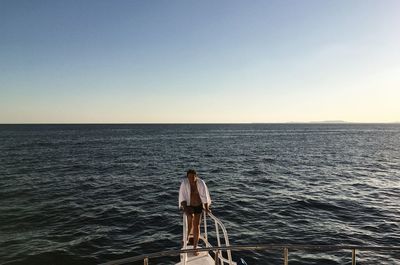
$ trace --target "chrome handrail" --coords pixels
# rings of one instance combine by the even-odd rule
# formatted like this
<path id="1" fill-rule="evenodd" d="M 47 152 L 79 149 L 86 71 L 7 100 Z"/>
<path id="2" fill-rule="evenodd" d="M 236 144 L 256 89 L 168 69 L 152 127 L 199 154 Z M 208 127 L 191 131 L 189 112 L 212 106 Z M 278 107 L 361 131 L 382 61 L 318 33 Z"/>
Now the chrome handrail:
<path id="1" fill-rule="evenodd" d="M 183 230 L 183 249 L 187 249 L 187 241 L 189 236 L 188 229 L 187 230 L 188 225 L 186 215 L 184 211 L 183 214 L 183 226 L 182 224 Z M 183 253 L 183 256 L 181 253 L 181 259 L 183 264 L 186 265 L 188 257 L 187 253 Z"/>
<path id="2" fill-rule="evenodd" d="M 256 245 L 235 245 L 203 248 L 195 250 L 193 249 L 189 249 L 171 250 L 156 252 L 148 254 L 116 260 L 100 264 L 101 265 L 121 265 L 142 260 L 144 263 L 150 259 L 162 257 L 168 257 L 175 256 L 179 255 L 183 253 L 190 253 L 196 251 L 202 252 L 203 251 L 210 251 L 231 250 L 242 251 L 246 250 L 250 251 L 259 250 L 284 250 L 284 259 L 286 259 L 289 250 L 300 250 L 323 251 L 348 250 L 352 250 L 352 264 L 356 265 L 355 264 L 356 261 L 355 250 L 376 251 L 396 251 L 400 252 L 400 246 L 380 246 L 346 245 L 313 245 L 291 244 L 260 244 Z"/>
<path id="3" fill-rule="evenodd" d="M 204 229 L 203 238 L 199 234 L 199 239 L 203 240 L 207 248 L 212 246 L 208 241 L 207 217 L 208 214 L 213 221 L 214 221 L 215 225 L 217 241 L 218 247 L 222 247 L 219 232 L 220 227 L 224 236 L 225 246 L 229 246 L 229 240 L 227 231 L 225 227 L 221 221 L 215 216 L 210 212 L 203 211 L 202 216 L 204 219 L 203 231 Z M 187 221 L 187 217 L 184 211 L 183 213 L 183 249 L 187 249 L 187 242 L 189 234 L 187 227 L 188 226 Z M 222 264 L 227 263 L 230 265 L 232 265 L 232 256 L 230 250 L 226 250 L 228 258 L 226 259 L 218 250 L 214 252 L 215 256 L 215 259 L 220 259 L 222 262 Z M 186 265 L 188 260 L 187 253 L 181 253 L 181 257 L 182 265 Z"/>
<path id="4" fill-rule="evenodd" d="M 219 235 L 218 225 L 220 227 L 223 233 L 226 247 L 230 245 L 227 231 L 225 227 L 221 221 L 210 212 L 208 212 L 208 214 L 215 222 L 216 230 L 217 234 L 217 238 L 218 246 L 221 246 Z M 222 257 L 222 252 L 221 255 L 221 259 L 230 264 L 231 265 L 232 265 L 232 261 L 231 250 L 227 249 L 228 260 Z M 207 214 L 206 212 L 205 215 Z"/>

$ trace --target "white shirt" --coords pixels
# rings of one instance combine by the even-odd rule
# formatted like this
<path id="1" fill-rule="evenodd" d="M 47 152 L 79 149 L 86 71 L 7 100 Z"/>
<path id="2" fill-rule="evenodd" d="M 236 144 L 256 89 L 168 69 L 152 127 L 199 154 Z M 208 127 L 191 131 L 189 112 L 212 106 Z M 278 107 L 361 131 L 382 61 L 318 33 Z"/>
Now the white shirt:
<path id="1" fill-rule="evenodd" d="M 186 201 L 188 206 L 190 206 L 190 196 L 191 192 L 190 183 L 187 177 L 185 177 L 182 181 L 180 186 L 179 195 L 179 207 L 181 207 L 181 202 Z M 208 203 L 209 206 L 211 204 L 211 200 L 208 189 L 205 183 L 202 179 L 198 178 L 197 179 L 196 184 L 199 194 L 201 200 L 203 204 Z"/>

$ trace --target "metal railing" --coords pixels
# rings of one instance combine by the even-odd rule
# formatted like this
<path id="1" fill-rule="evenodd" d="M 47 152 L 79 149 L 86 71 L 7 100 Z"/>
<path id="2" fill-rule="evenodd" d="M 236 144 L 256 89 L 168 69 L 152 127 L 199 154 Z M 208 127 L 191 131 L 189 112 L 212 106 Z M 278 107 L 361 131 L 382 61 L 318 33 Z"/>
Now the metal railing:
<path id="1" fill-rule="evenodd" d="M 230 245 L 227 231 L 225 227 L 221 221 L 210 212 L 203 211 L 202 215 L 201 215 L 204 221 L 203 224 L 203 234 L 200 236 L 199 234 L 199 239 L 202 240 L 207 248 L 211 248 L 213 247 L 208 240 L 208 235 L 207 214 L 214 222 L 216 233 L 217 247 L 226 246 Z M 216 262 L 220 261 L 222 264 L 226 263 L 230 265 L 233 264 L 232 260 L 231 249 L 226 249 L 227 258 L 224 257 L 222 252 L 219 250 L 213 250 Z M 188 231 L 187 226 L 188 226 L 187 222 L 187 218 L 185 213 L 183 213 L 183 249 L 187 249 Z M 187 253 L 182 253 L 181 256 L 182 265 L 186 265 L 188 260 Z M 221 245 L 221 240 L 219 232 L 220 228 L 222 232 L 225 244 L 226 245 Z"/>
<path id="2" fill-rule="evenodd" d="M 234 246 L 230 245 L 227 230 L 221 221 L 210 212 L 206 213 L 204 210 L 202 214 L 203 222 L 203 233 L 199 235 L 199 240 L 203 241 L 206 247 L 194 249 L 187 246 L 188 240 L 188 227 L 186 214 L 183 212 L 183 248 L 179 250 L 169 250 L 127 258 L 111 261 L 99 265 L 121 265 L 139 261 L 143 261 L 143 265 L 148 265 L 150 259 L 176 256 L 180 255 L 181 259 L 181 265 L 186 265 L 188 260 L 188 253 L 201 252 L 213 252 L 214 256 L 215 264 L 222 264 L 226 263 L 230 265 L 234 264 L 232 258 L 231 251 L 243 251 L 278 250 L 283 251 L 283 265 L 289 265 L 289 250 L 306 251 L 318 251 L 325 252 L 329 251 L 350 250 L 351 254 L 352 265 L 356 265 L 356 251 L 395 251 L 400 253 L 400 246 L 373 246 L 351 245 L 315 245 L 293 244 L 268 244 L 246 245 L 238 245 Z M 208 240 L 208 234 L 207 215 L 214 221 L 216 233 L 217 246 L 212 246 Z M 219 229 L 221 229 L 225 243 L 224 246 L 221 242 Z M 227 253 L 227 259 L 223 255 L 223 251 Z"/>
<path id="3" fill-rule="evenodd" d="M 141 261 L 146 265 L 148 264 L 150 259 L 165 257 L 172 257 L 177 256 L 183 253 L 191 253 L 195 251 L 201 252 L 206 251 L 246 251 L 275 250 L 283 251 L 283 255 L 284 265 L 289 265 L 289 250 L 318 251 L 324 252 L 329 251 L 346 250 L 350 250 L 351 252 L 352 265 L 356 265 L 356 249 L 359 253 L 360 251 L 391 252 L 400 252 L 400 246 L 373 246 L 351 245 L 312 245 L 290 244 L 259 244 L 257 245 L 239 245 L 221 246 L 201 248 L 196 250 L 192 249 L 170 250 L 141 255 L 139 256 L 116 260 L 100 264 L 101 265 L 121 265 Z"/>

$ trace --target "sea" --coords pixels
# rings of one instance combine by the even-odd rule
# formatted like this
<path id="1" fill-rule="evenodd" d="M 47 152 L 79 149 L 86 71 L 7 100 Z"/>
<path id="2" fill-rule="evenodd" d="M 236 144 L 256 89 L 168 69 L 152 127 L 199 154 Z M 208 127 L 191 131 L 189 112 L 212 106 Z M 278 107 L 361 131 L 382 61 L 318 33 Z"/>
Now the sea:
<path id="1" fill-rule="evenodd" d="M 71 264 L 94 264 L 159 251 L 180 249 L 182 237 L 182 216 L 178 208 L 178 192 L 180 183 L 188 169 L 195 169 L 208 186 L 212 200 L 211 211 L 226 225 L 231 245 L 278 244 L 400 246 L 400 124 L 288 124 L 86 124 L 0 125 L 0 264 L 14 265 Z M 327 265 L 351 264 L 351 251 L 303 251 L 289 250 L 289 264 L 304 265 L 322 264 Z M 244 259 L 249 264 L 283 264 L 282 250 L 264 250 L 260 251 L 233 251 L 234 260 Z M 393 251 L 361 251 L 357 252 L 357 265 L 400 264 L 400 253 Z M 179 257 L 152 259 L 149 264 L 173 264 L 179 261 Z"/>

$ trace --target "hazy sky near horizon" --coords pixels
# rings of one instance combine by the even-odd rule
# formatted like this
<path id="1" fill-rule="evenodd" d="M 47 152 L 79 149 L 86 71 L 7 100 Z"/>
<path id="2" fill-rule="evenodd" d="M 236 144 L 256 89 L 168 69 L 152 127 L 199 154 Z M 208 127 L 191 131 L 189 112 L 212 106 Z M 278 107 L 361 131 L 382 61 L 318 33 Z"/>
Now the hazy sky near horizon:
<path id="1" fill-rule="evenodd" d="M 1 0 L 0 5 L 0 123 L 139 122 L 181 123 L 190 122 L 293 122 L 335 120 L 359 122 L 392 122 L 400 120 L 400 0 L 348 0 L 326 1 L 317 0 L 265 1 L 172 1 L 103 1 Z"/>

